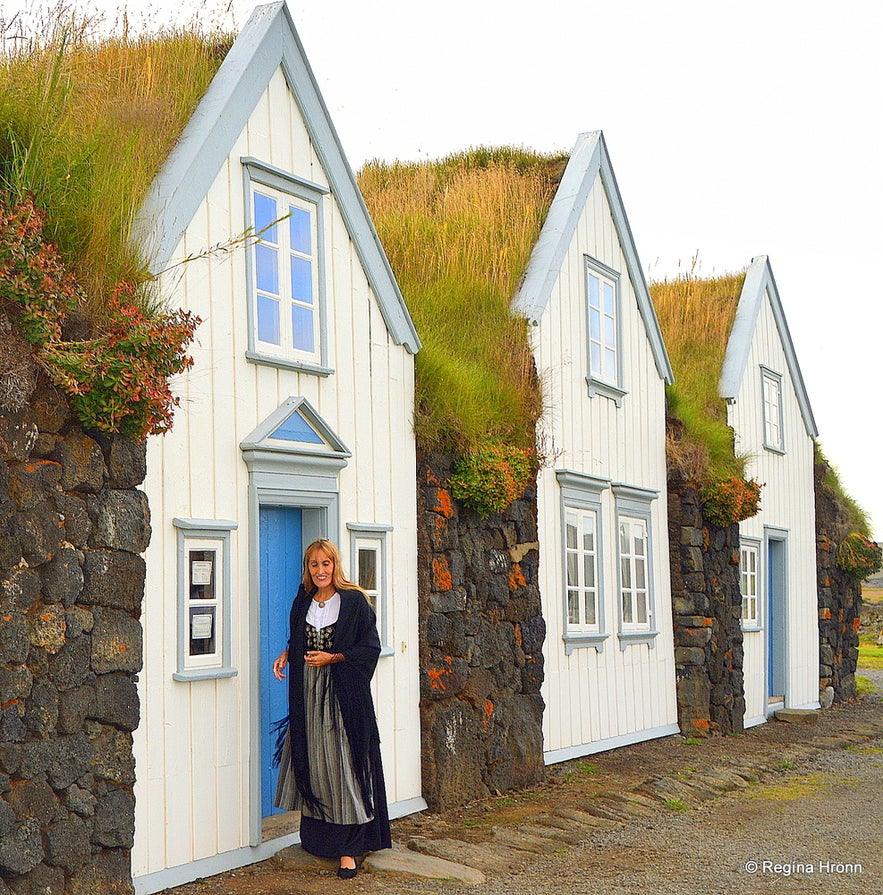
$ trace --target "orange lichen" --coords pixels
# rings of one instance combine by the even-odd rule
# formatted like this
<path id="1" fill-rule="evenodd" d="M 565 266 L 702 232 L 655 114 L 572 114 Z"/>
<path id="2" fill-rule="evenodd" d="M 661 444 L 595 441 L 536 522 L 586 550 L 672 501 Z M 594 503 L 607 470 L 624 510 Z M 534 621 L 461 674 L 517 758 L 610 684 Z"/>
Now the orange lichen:
<path id="1" fill-rule="evenodd" d="M 691 723 L 697 730 L 706 731 L 706 732 L 710 730 L 710 721 L 707 719 L 693 719 Z"/>
<path id="2" fill-rule="evenodd" d="M 428 668 L 426 672 L 431 688 L 445 693 L 446 685 L 445 677 L 452 675 L 451 662 L 451 657 L 445 657 L 444 661 L 447 667 L 432 668 Z"/>
<path id="3" fill-rule="evenodd" d="M 453 586 L 452 576 L 448 565 L 447 556 L 440 556 L 433 559 L 432 563 L 434 587 L 435 592 L 442 591 L 451 590 Z"/>
<path id="4" fill-rule="evenodd" d="M 443 488 L 436 489 L 437 504 L 433 510 L 446 518 L 451 518 L 454 512 L 453 503 L 449 492 Z"/>
<path id="5" fill-rule="evenodd" d="M 516 589 L 527 585 L 527 580 L 523 574 L 519 564 L 515 563 L 510 572 L 508 578 L 508 585 L 510 590 L 516 590 Z"/>

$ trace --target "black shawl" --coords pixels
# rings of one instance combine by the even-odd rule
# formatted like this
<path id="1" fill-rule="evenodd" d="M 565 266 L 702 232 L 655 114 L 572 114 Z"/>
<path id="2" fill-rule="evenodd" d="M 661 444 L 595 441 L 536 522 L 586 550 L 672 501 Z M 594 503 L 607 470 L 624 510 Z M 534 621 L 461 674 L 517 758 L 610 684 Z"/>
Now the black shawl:
<path id="1" fill-rule="evenodd" d="M 361 592 L 354 590 L 340 590 L 341 606 L 335 629 L 333 651 L 345 655 L 345 661 L 329 665 L 334 697 L 338 703 L 351 750 L 354 768 L 366 810 L 374 816 L 365 835 L 366 850 L 371 851 L 391 847 L 387 801 L 380 751 L 380 740 L 370 687 L 381 649 L 374 611 Z M 324 812 L 310 785 L 304 702 L 304 655 L 306 651 L 305 632 L 306 616 L 312 596 L 301 584 L 290 613 L 289 662 L 289 718 L 292 765 L 297 785 L 306 805 L 316 814 L 323 816 Z"/>

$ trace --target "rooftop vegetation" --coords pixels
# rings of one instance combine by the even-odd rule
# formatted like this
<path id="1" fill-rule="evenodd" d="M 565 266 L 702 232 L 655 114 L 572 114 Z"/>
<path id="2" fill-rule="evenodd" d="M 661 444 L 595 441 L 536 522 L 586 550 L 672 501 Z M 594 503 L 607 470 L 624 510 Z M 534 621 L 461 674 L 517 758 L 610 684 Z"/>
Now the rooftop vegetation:
<path id="1" fill-rule="evenodd" d="M 566 157 L 538 154 L 514 148 L 479 148 L 427 163 L 368 163 L 359 175 L 359 184 L 424 345 L 416 360 L 417 391 L 415 429 L 422 448 L 448 450 L 462 456 L 491 444 L 503 444 L 534 451 L 534 426 L 543 406 L 525 320 L 510 314 L 509 304 L 520 282 L 566 162 Z"/>
<path id="2" fill-rule="evenodd" d="M 684 424 L 683 438 L 678 443 L 668 442 L 670 460 L 677 462 L 700 484 L 744 475 L 745 459 L 734 454 L 732 431 L 727 424 L 726 407 L 719 394 L 718 385 L 727 345 L 745 276 L 745 271 L 704 280 L 691 272 L 669 280 L 651 283 L 650 289 L 676 380 L 667 390 L 668 412 Z"/>
<path id="3" fill-rule="evenodd" d="M 541 390 L 533 360 L 526 320 L 511 314 L 509 305 L 520 282 L 566 163 L 566 156 L 539 154 L 516 148 L 478 148 L 427 163 L 368 163 L 359 175 L 360 187 L 424 345 L 416 360 L 415 433 L 422 449 L 449 451 L 459 459 L 451 491 L 483 516 L 503 508 L 522 491 L 532 475 L 536 459 L 535 424 L 542 410 Z"/>
<path id="4" fill-rule="evenodd" d="M 99 37 L 96 22 L 61 8 L 34 33 L 17 33 L 15 23 L 0 23 L 0 226 L 0 332 L 15 324 L 26 332 L 26 343 L 8 336 L 0 357 L 15 372 L 0 370 L 9 382 L 7 410 L 20 405 L 34 366 L 67 392 L 84 425 L 137 438 L 169 428 L 174 400 L 168 390 L 168 378 L 188 365 L 184 349 L 198 321 L 158 305 L 141 247 L 133 240 L 134 219 L 148 189 L 224 57 L 230 39 L 202 33 L 196 24 L 189 29 L 132 35 L 123 27 Z M 41 266 L 51 262 L 49 297 L 39 285 Z M 51 319 L 52 327 L 34 326 L 34 321 Z"/>
<path id="5" fill-rule="evenodd" d="M 46 217 L 45 232 L 83 287 L 92 313 L 104 306 L 120 282 L 143 283 L 147 277 L 140 249 L 131 239 L 133 220 L 150 184 L 186 124 L 224 56 L 230 41 L 203 34 L 196 28 L 131 36 L 125 29 L 97 38 L 93 20 L 60 13 L 38 34 L 13 35 L 10 25 L 3 37 L 0 59 L 0 186 L 17 202 L 29 193 Z"/>

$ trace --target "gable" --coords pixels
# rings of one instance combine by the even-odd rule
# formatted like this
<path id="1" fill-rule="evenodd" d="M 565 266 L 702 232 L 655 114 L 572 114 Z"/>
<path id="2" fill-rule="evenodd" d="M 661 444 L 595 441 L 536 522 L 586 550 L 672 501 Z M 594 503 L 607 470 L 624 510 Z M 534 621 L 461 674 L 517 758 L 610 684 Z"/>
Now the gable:
<path id="1" fill-rule="evenodd" d="M 745 373 L 749 355 L 757 330 L 758 322 L 764 302 L 768 302 L 784 352 L 788 370 L 806 431 L 810 438 L 816 438 L 818 432 L 772 270 L 767 255 L 754 258 L 745 278 L 731 332 L 728 341 L 719 384 L 719 393 L 727 402 L 735 400 Z"/>
<path id="2" fill-rule="evenodd" d="M 530 259 L 522 285 L 512 302 L 512 309 L 526 317 L 532 323 L 538 323 L 545 311 L 585 206 L 595 183 L 599 178 L 604 189 L 643 323 L 659 375 L 669 385 L 673 380 L 673 373 L 630 229 L 602 133 L 598 131 L 579 136 Z"/>
<path id="3" fill-rule="evenodd" d="M 284 1 L 256 8 L 203 97 L 176 146 L 152 184 L 138 217 L 152 272 L 157 273 L 166 268 L 185 231 L 205 197 L 263 93 L 280 67 L 301 114 L 363 269 L 377 299 L 388 330 L 396 342 L 414 354 L 421 348 L 419 339 L 323 101 Z"/>

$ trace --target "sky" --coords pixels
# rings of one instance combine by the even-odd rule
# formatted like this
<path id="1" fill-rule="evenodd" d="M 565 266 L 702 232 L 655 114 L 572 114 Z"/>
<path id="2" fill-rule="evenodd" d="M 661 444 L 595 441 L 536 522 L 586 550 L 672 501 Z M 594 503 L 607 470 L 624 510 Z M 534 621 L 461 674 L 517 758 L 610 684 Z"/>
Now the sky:
<path id="1" fill-rule="evenodd" d="M 661 279 L 695 267 L 702 276 L 741 270 L 757 255 L 769 255 L 825 452 L 847 488 L 871 516 L 876 537 L 883 540 L 883 477 L 880 460 L 883 329 L 883 288 L 878 274 L 883 240 L 883 4 L 878 0 L 854 0 L 841 4 L 811 0 L 671 0 L 667 2 L 555 0 L 531 4 L 500 0 L 448 0 L 443 4 L 393 0 L 288 0 L 295 24 L 352 168 L 372 159 L 426 159 L 478 145 L 519 145 L 543 151 L 570 150 L 580 132 L 603 130 L 642 264 L 649 279 Z M 255 5 L 249 0 L 203 5 L 157 0 L 128 0 L 126 6 L 132 26 L 167 24 L 195 14 L 203 21 L 240 29 Z M 76 8 L 117 16 L 117 0 L 87 0 Z M 23 5 L 21 0 L 0 0 L 0 18 L 8 19 Z"/>

